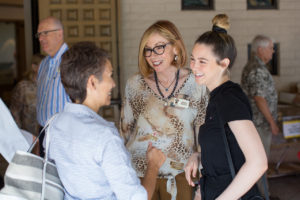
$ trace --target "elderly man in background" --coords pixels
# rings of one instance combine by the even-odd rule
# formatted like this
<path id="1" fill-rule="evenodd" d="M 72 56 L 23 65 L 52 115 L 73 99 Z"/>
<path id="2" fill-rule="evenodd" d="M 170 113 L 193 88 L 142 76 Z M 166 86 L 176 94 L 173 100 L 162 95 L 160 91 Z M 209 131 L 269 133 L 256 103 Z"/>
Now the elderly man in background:
<path id="1" fill-rule="evenodd" d="M 248 96 L 250 101 L 253 112 L 253 121 L 259 133 L 267 155 L 269 158 L 272 136 L 272 134 L 276 135 L 280 132 L 276 122 L 277 114 L 277 94 L 272 76 L 267 68 L 266 64 L 271 60 L 274 52 L 274 45 L 272 39 L 266 36 L 261 35 L 257 35 L 252 41 L 251 54 L 251 58 L 243 69 L 241 83 L 242 87 Z M 262 192 L 262 185 L 261 180 L 258 185 Z"/>
<path id="2" fill-rule="evenodd" d="M 58 112 L 62 111 L 66 103 L 71 101 L 64 88 L 61 81 L 59 66 L 61 62 L 61 57 L 68 48 L 67 44 L 64 41 L 63 30 L 63 26 L 61 22 L 54 17 L 47 17 L 39 23 L 38 30 L 36 36 L 39 40 L 42 49 L 48 56 L 41 62 L 38 74 L 37 81 L 37 119 L 40 126 L 43 127 L 45 126 L 47 120 L 53 115 Z M 44 137 L 44 133 L 40 139 L 41 156 L 43 156 L 43 151 L 42 142 Z"/>

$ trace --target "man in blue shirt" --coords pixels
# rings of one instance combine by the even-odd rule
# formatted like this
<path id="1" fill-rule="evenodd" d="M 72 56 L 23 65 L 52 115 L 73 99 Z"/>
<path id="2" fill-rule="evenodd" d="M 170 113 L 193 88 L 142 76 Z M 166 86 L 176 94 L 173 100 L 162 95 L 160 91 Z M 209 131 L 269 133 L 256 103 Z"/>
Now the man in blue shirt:
<path id="1" fill-rule="evenodd" d="M 62 57 L 61 70 L 62 82 L 73 103 L 67 103 L 63 112 L 57 114 L 50 125 L 48 133 L 50 134 L 49 156 L 55 163 L 61 180 L 65 189 L 65 199 L 75 199 L 132 200 L 150 200 L 155 188 L 156 179 L 159 169 L 164 162 L 166 158 L 162 151 L 157 149 L 150 143 L 147 150 L 147 171 L 141 185 L 136 173 L 131 164 L 130 156 L 124 145 L 124 143 L 113 123 L 107 121 L 97 114 L 99 108 L 110 104 L 111 92 L 115 85 L 114 81 L 112 77 L 113 69 L 107 53 L 91 42 L 81 42 L 73 45 Z"/>
<path id="2" fill-rule="evenodd" d="M 57 19 L 53 17 L 48 17 L 43 20 L 39 23 L 38 30 L 36 37 L 38 38 L 41 45 L 42 49 L 48 56 L 41 62 L 37 78 L 37 119 L 40 126 L 43 127 L 45 126 L 47 120 L 53 115 L 58 112 L 62 111 L 66 103 L 66 102 L 70 102 L 70 98 L 66 93 L 61 81 L 59 66 L 61 61 L 61 55 L 69 48 L 65 42 L 64 44 L 63 30 L 63 26 L 61 22 Z M 43 134 L 40 138 L 40 144 L 42 144 L 43 138 Z M 41 156 L 43 156 L 43 149 L 41 145 L 41 150 Z"/>

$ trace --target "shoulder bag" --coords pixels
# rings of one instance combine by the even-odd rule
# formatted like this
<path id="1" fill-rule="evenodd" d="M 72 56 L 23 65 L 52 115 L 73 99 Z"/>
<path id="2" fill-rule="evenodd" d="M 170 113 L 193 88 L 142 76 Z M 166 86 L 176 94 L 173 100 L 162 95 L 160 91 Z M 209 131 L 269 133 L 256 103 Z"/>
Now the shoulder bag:
<path id="1" fill-rule="evenodd" d="M 0 192 L 0 200 L 46 200 L 44 199 L 53 200 L 63 200 L 64 196 L 64 189 L 62 184 L 59 178 L 57 170 L 55 164 L 48 160 L 49 141 L 50 137 L 49 129 L 49 125 L 54 118 L 54 115 L 47 123 L 27 152 L 19 151 L 16 152 L 5 173 L 4 178 L 4 188 Z M 40 137 L 44 130 L 46 130 L 46 142 L 45 159 L 31 153 L 33 148 L 37 142 L 38 138 Z"/>

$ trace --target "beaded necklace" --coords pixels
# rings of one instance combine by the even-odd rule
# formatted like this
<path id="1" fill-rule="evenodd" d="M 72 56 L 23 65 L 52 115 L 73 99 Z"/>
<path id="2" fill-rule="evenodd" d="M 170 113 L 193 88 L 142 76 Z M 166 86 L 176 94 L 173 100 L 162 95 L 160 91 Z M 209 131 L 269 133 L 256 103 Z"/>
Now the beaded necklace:
<path id="1" fill-rule="evenodd" d="M 166 87 L 161 83 L 159 79 L 158 78 L 158 82 L 165 90 L 167 92 L 171 86 L 175 81 L 176 79 L 176 74 L 173 80 L 169 85 L 170 86 Z"/>
<path id="2" fill-rule="evenodd" d="M 174 94 L 175 90 L 176 90 L 179 78 L 180 69 L 178 69 L 176 76 L 176 81 L 173 89 L 171 93 L 167 98 L 168 99 L 170 99 Z M 164 99 L 165 97 L 162 93 L 159 86 L 158 82 L 159 82 L 157 75 L 157 74 L 154 70 L 154 76 L 157 89 L 162 98 Z"/>

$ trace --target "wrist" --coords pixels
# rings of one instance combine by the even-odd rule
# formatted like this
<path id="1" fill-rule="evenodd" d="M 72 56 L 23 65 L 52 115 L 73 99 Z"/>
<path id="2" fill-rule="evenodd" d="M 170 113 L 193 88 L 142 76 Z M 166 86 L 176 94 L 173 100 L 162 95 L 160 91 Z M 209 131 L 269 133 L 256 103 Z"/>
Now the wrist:
<path id="1" fill-rule="evenodd" d="M 147 170 L 150 170 L 154 172 L 154 173 L 158 173 L 158 172 L 160 168 L 161 167 L 157 165 L 159 164 L 152 163 L 154 162 L 149 161 L 147 166 Z"/>
<path id="2" fill-rule="evenodd" d="M 195 152 L 190 156 L 195 159 L 200 160 L 200 153 L 199 152 Z"/>
<path id="3" fill-rule="evenodd" d="M 270 127 L 271 126 L 274 126 L 276 123 L 273 119 L 269 122 Z"/>
<path id="4" fill-rule="evenodd" d="M 275 119 L 274 121 L 273 117 L 271 117 L 267 120 L 270 125 L 276 124 Z"/>

